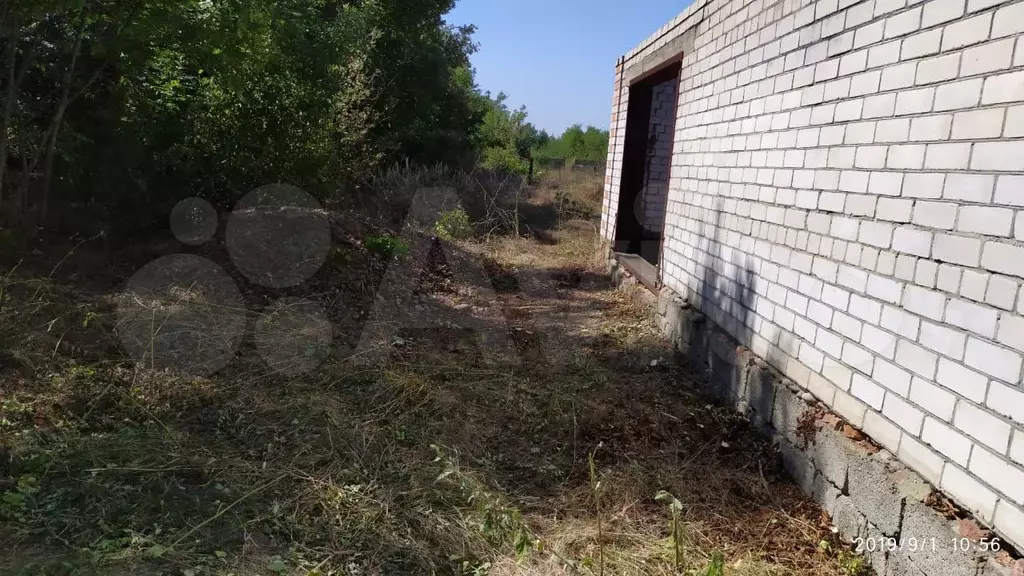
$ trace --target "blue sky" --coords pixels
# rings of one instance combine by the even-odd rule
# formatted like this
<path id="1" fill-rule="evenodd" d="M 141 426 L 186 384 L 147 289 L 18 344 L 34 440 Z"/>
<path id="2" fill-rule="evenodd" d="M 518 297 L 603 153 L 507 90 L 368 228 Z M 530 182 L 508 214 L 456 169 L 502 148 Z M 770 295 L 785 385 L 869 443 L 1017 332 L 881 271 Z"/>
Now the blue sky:
<path id="1" fill-rule="evenodd" d="M 527 106 L 530 122 L 557 135 L 575 122 L 607 129 L 610 118 L 615 60 L 685 9 L 690 2 L 685 0 L 459 0 L 456 7 L 445 19 L 452 24 L 473 24 L 477 26 L 475 38 L 480 50 L 473 57 L 478 86 L 495 94 L 504 90 L 512 107 Z"/>

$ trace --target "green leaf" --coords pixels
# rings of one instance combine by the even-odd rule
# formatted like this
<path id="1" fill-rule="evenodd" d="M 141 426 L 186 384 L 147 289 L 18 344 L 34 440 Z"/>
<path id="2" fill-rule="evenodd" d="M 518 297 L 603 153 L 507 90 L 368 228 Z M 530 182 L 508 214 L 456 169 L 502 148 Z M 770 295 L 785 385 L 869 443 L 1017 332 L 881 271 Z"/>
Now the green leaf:
<path id="1" fill-rule="evenodd" d="M 721 552 L 715 552 L 711 562 L 705 572 L 704 576 L 724 576 L 724 558 Z"/>
<path id="2" fill-rule="evenodd" d="M 533 542 L 529 534 L 525 530 L 519 532 L 515 545 L 516 547 L 516 551 L 517 559 L 521 560 L 529 551 L 532 548 Z"/>

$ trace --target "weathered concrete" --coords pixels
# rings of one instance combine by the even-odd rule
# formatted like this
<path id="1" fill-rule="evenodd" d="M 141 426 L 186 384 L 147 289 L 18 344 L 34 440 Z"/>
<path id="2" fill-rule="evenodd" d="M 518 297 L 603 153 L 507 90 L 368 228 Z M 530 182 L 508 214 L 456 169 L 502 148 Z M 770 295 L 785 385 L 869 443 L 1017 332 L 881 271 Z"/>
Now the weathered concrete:
<path id="1" fill-rule="evenodd" d="M 848 470 L 848 463 L 855 448 L 841 434 L 830 428 L 825 428 L 818 431 L 815 437 L 815 442 L 810 451 L 813 455 L 813 463 L 826 479 L 841 490 L 847 490 Z"/>
<path id="2" fill-rule="evenodd" d="M 902 537 L 907 541 L 912 538 L 925 545 L 914 550 L 907 546 L 890 556 L 902 557 L 927 575 L 960 576 L 970 576 L 975 574 L 985 559 L 982 554 L 954 549 L 952 539 L 960 537 L 951 522 L 923 503 L 907 499 L 903 517 Z"/>
<path id="3" fill-rule="evenodd" d="M 855 539 L 864 535 L 866 529 L 865 516 L 858 511 L 856 506 L 848 496 L 841 495 L 837 500 L 833 517 L 833 523 L 839 530 L 840 534 L 851 539 Z"/>
<path id="4" fill-rule="evenodd" d="M 668 60 L 693 51 L 696 29 L 690 28 L 684 32 L 668 40 L 659 47 L 639 59 L 628 62 L 624 75 L 627 82 L 639 76 L 656 69 Z"/>

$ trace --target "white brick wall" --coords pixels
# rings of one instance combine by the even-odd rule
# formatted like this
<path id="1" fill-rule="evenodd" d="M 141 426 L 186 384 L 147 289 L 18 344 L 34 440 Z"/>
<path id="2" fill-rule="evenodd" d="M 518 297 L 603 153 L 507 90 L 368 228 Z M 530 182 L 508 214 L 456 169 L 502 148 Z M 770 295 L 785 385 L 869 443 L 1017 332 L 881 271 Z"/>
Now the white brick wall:
<path id="1" fill-rule="evenodd" d="M 813 391 L 855 423 L 884 433 L 892 452 L 1023 548 L 1021 505 L 1024 501 L 1024 183 L 1024 0 L 862 0 L 831 4 L 801 0 L 712 0 L 700 2 L 627 56 L 627 66 L 690 28 L 696 39 L 693 51 L 684 56 L 679 90 L 661 272 L 663 282 L 801 384 L 814 381 Z M 602 231 L 609 240 L 614 233 L 628 88 L 616 89 Z"/>
<path id="2" fill-rule="evenodd" d="M 672 80 L 659 84 L 652 89 L 651 111 L 648 125 L 649 135 L 649 143 L 653 144 L 647 152 L 645 171 L 646 181 L 642 193 L 637 197 L 639 221 L 650 232 L 662 232 L 668 199 L 673 140 L 672 128 L 675 121 L 676 82 Z"/>

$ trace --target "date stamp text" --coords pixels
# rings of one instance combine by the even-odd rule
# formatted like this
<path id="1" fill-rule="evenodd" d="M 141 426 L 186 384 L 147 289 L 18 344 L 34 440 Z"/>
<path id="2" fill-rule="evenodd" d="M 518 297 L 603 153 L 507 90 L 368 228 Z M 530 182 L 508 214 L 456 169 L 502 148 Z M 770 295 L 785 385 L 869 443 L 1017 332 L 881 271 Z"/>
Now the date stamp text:
<path id="1" fill-rule="evenodd" d="M 999 538 L 991 538 L 976 540 L 965 538 L 941 538 L 929 537 L 923 538 L 909 537 L 897 539 L 898 538 L 878 536 L 880 537 L 855 538 L 855 552 L 860 553 L 881 551 L 894 552 L 936 552 L 949 549 L 960 552 L 983 551 L 997 552 L 1003 547 Z"/>

